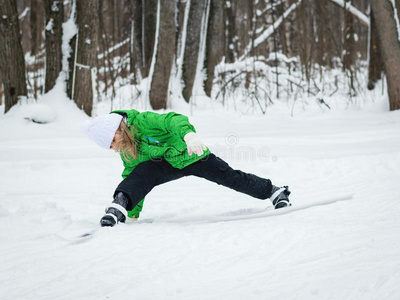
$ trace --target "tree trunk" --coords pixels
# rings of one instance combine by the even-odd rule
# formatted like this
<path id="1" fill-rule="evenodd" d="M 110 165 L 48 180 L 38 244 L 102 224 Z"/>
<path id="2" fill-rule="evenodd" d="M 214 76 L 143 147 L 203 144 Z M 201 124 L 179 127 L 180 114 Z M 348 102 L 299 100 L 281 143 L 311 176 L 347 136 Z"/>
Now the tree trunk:
<path id="1" fill-rule="evenodd" d="M 235 28 L 235 14 L 233 10 L 232 3 L 232 2 L 225 1 L 225 15 L 224 22 L 226 30 L 225 47 L 226 62 L 229 63 L 233 63 L 235 59 L 236 56 L 237 58 L 237 48 L 235 42 L 236 31 Z"/>
<path id="2" fill-rule="evenodd" d="M 182 36 L 183 34 L 185 17 L 186 7 L 188 5 L 188 1 L 184 0 L 177 0 L 177 22 L 176 43 L 176 58 L 179 58 L 181 54 L 182 46 L 181 48 L 182 42 Z"/>
<path id="3" fill-rule="evenodd" d="M 388 90 L 390 106 L 390 110 L 395 110 L 400 109 L 400 88 L 399 84 L 400 80 L 400 46 L 393 7 L 390 1 L 371 1 L 371 7 L 375 18 L 377 30 L 379 38 L 379 47 L 381 51 L 385 74 L 387 78 Z"/>
<path id="4" fill-rule="evenodd" d="M 122 38 L 121 40 L 123 41 L 128 38 L 132 39 L 132 28 L 133 22 L 132 24 L 133 19 L 132 2 L 131 0 L 124 0 L 122 8 L 123 10 L 123 19 L 121 28 L 122 32 Z M 130 63 L 132 62 L 131 58 L 133 57 L 133 50 L 131 46 L 133 41 L 130 40 L 129 44 L 128 42 L 128 47 L 126 47 L 128 50 L 130 61 L 129 63 L 130 67 L 130 72 L 133 72 L 134 66 Z M 123 51 L 120 55 L 122 56 L 124 55 Z M 120 47 L 121 51 L 122 51 L 123 47 Z"/>
<path id="5" fill-rule="evenodd" d="M 57 78 L 62 69 L 62 24 L 64 20 L 64 8 L 63 1 L 55 0 L 45 0 L 46 22 L 47 26 L 45 31 L 46 55 L 46 66 L 45 89 L 45 94 L 54 87 Z"/>
<path id="6" fill-rule="evenodd" d="M 212 85 L 213 87 L 214 71 L 216 66 L 222 58 L 224 53 L 224 41 L 225 37 L 224 32 L 224 0 L 212 0 L 210 4 L 210 9 L 209 22 L 207 31 L 206 50 L 205 64 L 207 69 L 207 77 L 205 81 L 205 92 L 207 96 L 211 97 Z"/>
<path id="7" fill-rule="evenodd" d="M 279 38 L 281 43 L 282 49 L 282 53 L 286 56 L 288 56 L 289 51 L 288 48 L 287 37 L 287 33 L 285 24 L 281 24 L 281 25 L 278 30 L 279 32 Z M 281 4 L 277 5 L 277 9 L 279 14 L 279 16 L 283 16 L 283 15 L 287 8 L 284 1 Z"/>
<path id="8" fill-rule="evenodd" d="M 127 52 L 131 59 L 133 55 L 133 49 L 131 41 L 132 35 L 132 21 L 133 17 L 132 4 L 132 0 L 123 0 L 120 9 L 121 10 L 122 18 L 120 27 L 119 32 L 120 37 L 120 42 L 124 41 L 129 38 L 129 42 L 123 46 L 119 48 L 119 56 L 122 58 Z M 133 73 L 133 65 L 131 65 L 131 60 L 130 58 L 128 64 L 122 62 L 121 74 L 119 74 L 123 77 L 129 77 L 129 74 Z"/>
<path id="9" fill-rule="evenodd" d="M 30 51 L 31 47 L 31 38 L 30 33 L 31 35 L 30 28 L 31 24 L 30 21 L 30 13 L 26 12 L 26 9 L 31 9 L 31 0 L 23 0 L 23 4 L 22 9 L 18 9 L 18 7 L 17 7 L 19 15 L 20 15 L 19 20 L 20 28 L 22 35 L 21 41 L 23 50 L 24 53 L 28 53 Z M 22 0 L 19 1 L 22 2 Z"/>
<path id="10" fill-rule="evenodd" d="M 68 60 L 69 69 L 67 70 L 69 71 L 68 75 L 68 79 L 66 83 L 66 90 L 68 98 L 72 99 L 72 92 L 74 76 L 74 60 L 75 56 L 76 46 L 77 35 L 75 34 L 71 39 L 69 43 L 69 46 L 71 50 L 70 56 Z"/>
<path id="11" fill-rule="evenodd" d="M 252 26 L 253 10 L 254 1 L 233 0 L 232 2 L 235 15 L 235 29 L 236 35 L 235 39 L 237 39 L 236 43 L 239 56 L 242 56 L 246 47 L 251 41 L 252 36 L 251 34 L 252 30 Z M 251 54 L 252 55 L 254 54 L 254 50 Z"/>
<path id="12" fill-rule="evenodd" d="M 327 24 L 329 21 L 330 16 L 327 14 L 326 1 L 314 0 L 314 14 L 316 25 L 316 34 L 318 39 L 316 53 L 316 62 L 321 66 L 325 66 L 329 65 L 330 57 L 330 49 L 328 48 L 329 34 L 327 28 Z"/>
<path id="13" fill-rule="evenodd" d="M 354 21 L 353 14 L 348 11 L 347 6 L 348 4 L 352 5 L 352 0 L 345 2 L 344 13 L 344 21 L 343 44 L 344 49 L 343 60 L 343 68 L 346 70 L 352 71 L 352 67 L 355 61 L 355 44 L 354 33 L 355 35 L 354 28 Z"/>
<path id="14" fill-rule="evenodd" d="M 4 0 L 0 6 L 0 71 L 2 74 L 2 78 L 4 87 L 5 105 L 5 112 L 9 111 L 11 107 L 18 103 L 18 96 L 27 96 L 27 91 L 25 71 L 25 62 L 21 43 L 21 39 L 16 1 L 10 0 Z"/>
<path id="15" fill-rule="evenodd" d="M 134 71 L 136 80 L 142 78 L 144 72 L 143 61 L 143 55 L 142 32 L 143 28 L 142 25 L 143 19 L 143 15 L 142 0 L 133 0 L 133 39 L 134 37 L 133 46 L 132 63 L 135 68 L 130 71 Z"/>
<path id="16" fill-rule="evenodd" d="M 309 76 L 308 62 L 309 44 L 308 35 L 309 33 L 307 29 L 306 18 L 306 2 L 302 2 L 298 7 L 296 11 L 296 23 L 297 31 L 296 38 L 297 52 L 299 56 L 302 69 L 306 76 L 307 80 L 309 79 L 310 75 Z"/>
<path id="17" fill-rule="evenodd" d="M 93 95 L 92 75 L 92 68 L 95 68 L 96 62 L 98 33 L 97 31 L 99 27 L 98 20 L 98 0 L 76 1 L 77 9 L 78 43 L 76 71 L 75 82 L 74 99 L 78 107 L 84 110 L 90 117 L 92 113 L 94 93 Z"/>
<path id="18" fill-rule="evenodd" d="M 1 69 L 0 72 L 0 106 L 2 105 L 3 91 L 3 84 L 1 76 Z"/>
<path id="19" fill-rule="evenodd" d="M 187 32 L 185 50 L 183 61 L 182 72 L 182 78 L 185 85 L 182 92 L 184 98 L 188 103 L 192 95 L 192 91 L 196 74 L 200 43 L 201 30 L 202 20 L 205 9 L 206 4 L 206 0 L 191 0 L 187 28 Z"/>
<path id="20" fill-rule="evenodd" d="M 31 0 L 30 22 L 31 42 L 31 55 L 37 58 L 43 41 L 42 33 L 44 29 L 45 17 L 44 7 L 43 0 Z M 34 75 L 33 82 L 31 82 L 33 95 L 36 100 L 38 98 L 39 90 L 39 71 L 42 67 L 43 62 L 40 60 L 36 61 L 30 66 L 28 71 L 32 72 Z"/>
<path id="21" fill-rule="evenodd" d="M 143 78 L 147 77 L 149 74 L 154 48 L 155 41 L 157 10 L 157 6 L 158 0 L 143 0 L 142 4 L 143 14 L 143 19 L 144 17 L 143 23 L 144 29 L 143 27 L 142 44 L 143 48 L 142 53 L 144 60 L 144 66 L 142 74 Z"/>
<path id="22" fill-rule="evenodd" d="M 370 27 L 369 50 L 369 57 L 368 80 L 368 89 L 373 90 L 376 82 L 382 78 L 383 66 L 381 55 L 381 51 L 380 51 L 378 38 L 379 38 L 377 30 L 374 15 L 372 10 L 370 16 Z"/>
<path id="23" fill-rule="evenodd" d="M 35 55 L 39 52 L 41 41 L 42 43 L 41 34 L 41 33 L 43 29 L 43 16 L 42 9 L 43 7 L 42 0 L 31 0 L 31 13 L 30 11 L 31 19 L 30 21 L 31 25 L 31 55 Z"/>
<path id="24" fill-rule="evenodd" d="M 166 104 L 168 96 L 169 80 L 170 80 L 171 70 L 175 54 L 176 43 L 175 45 L 176 32 L 175 17 L 176 1 L 160 1 L 161 8 L 160 9 L 160 20 L 158 41 L 157 50 L 155 58 L 155 63 L 152 81 L 151 80 L 150 98 L 150 102 L 153 109 L 159 109 L 166 108 Z"/>

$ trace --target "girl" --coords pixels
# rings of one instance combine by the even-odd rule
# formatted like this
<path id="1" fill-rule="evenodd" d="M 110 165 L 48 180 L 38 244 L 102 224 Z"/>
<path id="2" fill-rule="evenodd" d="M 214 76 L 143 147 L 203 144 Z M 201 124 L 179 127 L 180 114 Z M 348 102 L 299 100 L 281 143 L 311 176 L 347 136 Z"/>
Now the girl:
<path id="1" fill-rule="evenodd" d="M 145 196 L 156 186 L 186 176 L 192 175 L 206 179 L 259 199 L 270 199 L 276 209 L 291 205 L 288 198 L 290 192 L 286 186 L 280 188 L 273 185 L 269 179 L 261 178 L 253 174 L 232 169 L 227 163 L 213 154 L 196 135 L 196 131 L 186 116 L 172 112 L 164 114 L 149 112 L 140 113 L 135 110 L 114 111 L 107 115 L 88 120 L 82 125 L 82 131 L 91 139 L 103 148 L 115 150 L 119 152 L 124 165 L 123 180 L 116 189 L 114 195 L 114 200 L 106 210 L 106 214 L 100 220 L 101 226 L 113 226 L 120 222 L 124 222 L 128 217 L 135 218 L 139 217 Z"/>

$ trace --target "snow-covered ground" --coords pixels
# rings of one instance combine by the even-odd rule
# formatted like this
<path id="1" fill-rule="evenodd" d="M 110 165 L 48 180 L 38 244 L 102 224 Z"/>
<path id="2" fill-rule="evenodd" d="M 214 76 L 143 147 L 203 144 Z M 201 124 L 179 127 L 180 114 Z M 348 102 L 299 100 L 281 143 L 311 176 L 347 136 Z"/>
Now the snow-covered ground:
<path id="1" fill-rule="evenodd" d="M 92 238 L 73 244 L 76 236 L 96 227 L 121 177 L 122 165 L 116 153 L 101 149 L 81 135 L 78 124 L 87 117 L 66 99 L 47 102 L 56 120 L 48 124 L 38 124 L 22 119 L 38 112 L 20 105 L 0 119 L 0 299 L 85 299 L 342 299 L 400 299 L 400 112 L 388 112 L 384 109 L 354 109 L 290 116 L 290 111 L 277 108 L 263 116 L 241 116 L 232 112 L 207 110 L 190 117 L 200 136 L 211 149 L 235 168 L 269 178 L 277 185 L 290 185 L 293 205 L 306 203 L 318 199 L 318 195 L 337 195 L 355 193 L 351 200 L 298 211 L 278 216 L 229 222 L 211 222 L 213 216 L 246 213 L 264 208 L 269 204 L 195 177 L 181 179 L 155 188 L 146 198 L 142 219 L 153 219 L 153 223 L 132 223 L 101 229 Z"/>

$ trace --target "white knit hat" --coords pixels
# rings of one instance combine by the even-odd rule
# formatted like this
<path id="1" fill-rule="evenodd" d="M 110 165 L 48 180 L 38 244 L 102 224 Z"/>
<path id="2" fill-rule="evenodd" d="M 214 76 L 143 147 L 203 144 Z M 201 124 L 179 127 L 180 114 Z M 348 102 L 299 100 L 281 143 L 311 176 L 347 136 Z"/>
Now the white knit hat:
<path id="1" fill-rule="evenodd" d="M 122 120 L 122 115 L 115 113 L 106 115 L 100 116 L 93 119 L 86 120 L 81 126 L 81 131 L 92 140 L 102 147 L 102 148 L 109 149 L 113 140 L 115 133 L 119 127 Z"/>

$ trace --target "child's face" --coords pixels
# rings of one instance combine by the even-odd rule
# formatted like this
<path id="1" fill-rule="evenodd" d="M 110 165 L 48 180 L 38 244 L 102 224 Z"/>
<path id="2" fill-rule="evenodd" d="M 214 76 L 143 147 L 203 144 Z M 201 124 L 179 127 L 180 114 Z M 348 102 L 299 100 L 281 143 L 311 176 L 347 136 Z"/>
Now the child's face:
<path id="1" fill-rule="evenodd" d="M 121 140 L 122 136 L 120 135 L 122 135 L 120 130 L 118 129 L 115 134 L 113 140 L 111 144 L 110 149 L 115 150 L 119 150 L 116 146 L 117 142 Z"/>

